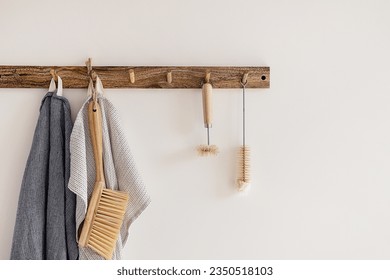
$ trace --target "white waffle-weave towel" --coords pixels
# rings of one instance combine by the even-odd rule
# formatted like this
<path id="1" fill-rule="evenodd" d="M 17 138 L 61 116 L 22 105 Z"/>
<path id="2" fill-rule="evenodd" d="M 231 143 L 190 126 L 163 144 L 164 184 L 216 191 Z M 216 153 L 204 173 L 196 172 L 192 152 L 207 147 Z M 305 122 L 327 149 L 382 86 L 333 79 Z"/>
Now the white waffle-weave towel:
<path id="1" fill-rule="evenodd" d="M 141 179 L 137 170 L 124 133 L 121 127 L 118 115 L 112 103 L 103 96 L 103 87 L 100 79 L 97 77 L 95 87 L 102 113 L 103 137 L 103 157 L 106 186 L 111 189 L 126 191 L 129 195 L 129 201 L 120 233 L 112 259 L 121 259 L 121 252 L 127 240 L 129 228 L 132 223 L 143 211 L 148 206 L 150 199 L 148 195 L 144 184 Z M 77 195 L 76 208 L 76 236 L 81 229 L 80 226 L 84 219 L 87 211 L 88 202 L 93 190 L 95 178 L 95 168 L 94 159 L 88 124 L 88 119 L 87 104 L 91 98 L 92 84 L 89 85 L 88 92 L 88 98 L 83 105 L 76 118 L 71 136 L 70 143 L 71 164 L 68 188 Z M 79 247 L 79 259 L 105 259 L 89 248 L 85 248 Z"/>

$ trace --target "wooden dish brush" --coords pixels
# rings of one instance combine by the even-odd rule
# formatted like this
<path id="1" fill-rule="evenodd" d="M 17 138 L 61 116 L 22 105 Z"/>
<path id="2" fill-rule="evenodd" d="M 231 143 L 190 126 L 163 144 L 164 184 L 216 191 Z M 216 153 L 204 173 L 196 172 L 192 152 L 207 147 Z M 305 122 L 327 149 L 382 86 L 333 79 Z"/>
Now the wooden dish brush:
<path id="1" fill-rule="evenodd" d="M 106 259 L 111 259 L 116 245 L 116 243 L 122 224 L 128 201 L 128 193 L 109 189 L 106 188 L 104 175 L 102 151 L 103 151 L 102 138 L 102 118 L 100 106 L 95 99 L 88 104 L 88 117 L 91 139 L 95 161 L 96 169 L 96 178 L 94 188 L 89 203 L 87 212 L 79 239 L 79 245 L 82 247 L 89 247 Z"/>
<path id="2" fill-rule="evenodd" d="M 210 78 L 210 73 L 207 73 L 206 78 L 206 82 L 203 84 L 202 89 L 203 116 L 204 118 L 204 125 L 207 130 L 207 145 L 202 145 L 198 146 L 197 150 L 199 155 L 202 156 L 214 155 L 218 154 L 218 147 L 215 145 L 210 145 L 210 129 L 212 126 L 213 109 L 212 98 L 212 86 L 209 80 Z"/>

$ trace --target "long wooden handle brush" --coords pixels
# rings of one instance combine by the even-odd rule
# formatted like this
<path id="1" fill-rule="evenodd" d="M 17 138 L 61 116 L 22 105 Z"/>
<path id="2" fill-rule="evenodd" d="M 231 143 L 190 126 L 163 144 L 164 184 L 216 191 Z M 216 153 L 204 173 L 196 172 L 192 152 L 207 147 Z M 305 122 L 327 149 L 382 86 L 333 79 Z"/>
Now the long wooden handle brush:
<path id="1" fill-rule="evenodd" d="M 218 152 L 218 147 L 215 145 L 210 145 L 210 129 L 212 126 L 213 109 L 212 100 L 212 86 L 210 82 L 209 81 L 209 76 L 208 74 L 206 79 L 206 83 L 203 84 L 202 89 L 202 95 L 203 111 L 204 123 L 205 127 L 207 130 L 207 145 L 202 145 L 198 146 L 198 152 L 200 156 L 216 155 Z"/>
<path id="2" fill-rule="evenodd" d="M 245 114 L 245 90 L 247 73 L 241 83 L 243 91 L 242 94 L 242 107 L 243 111 L 242 112 L 243 116 L 242 131 L 242 145 L 239 149 L 238 158 L 238 171 L 237 186 L 239 191 L 245 191 L 249 189 L 250 185 L 250 150 L 248 145 L 247 147 L 245 140 L 246 134 L 245 127 L 246 123 Z"/>
<path id="3" fill-rule="evenodd" d="M 79 245 L 82 247 L 89 247 L 106 259 L 111 259 L 122 224 L 128 201 L 128 194 L 124 192 L 107 189 L 105 183 L 102 152 L 103 152 L 102 137 L 102 119 L 101 110 L 96 98 L 88 104 L 88 116 L 91 139 L 94 154 L 96 169 L 96 178 L 93 192 L 90 199 L 87 212 L 79 239 Z"/>

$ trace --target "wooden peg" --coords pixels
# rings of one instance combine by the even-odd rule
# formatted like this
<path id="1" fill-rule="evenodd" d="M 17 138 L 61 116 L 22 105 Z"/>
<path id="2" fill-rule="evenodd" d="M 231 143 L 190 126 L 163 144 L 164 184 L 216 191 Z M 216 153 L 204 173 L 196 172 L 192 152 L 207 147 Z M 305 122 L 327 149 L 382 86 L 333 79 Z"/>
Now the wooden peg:
<path id="1" fill-rule="evenodd" d="M 249 73 L 247 72 L 245 73 L 243 74 L 245 75 L 243 75 L 241 83 L 245 85 L 247 82 L 248 77 Z"/>
<path id="2" fill-rule="evenodd" d="M 205 79 L 206 83 L 209 83 L 210 82 L 210 78 L 211 74 L 212 73 L 208 72 L 207 71 Z"/>
<path id="3" fill-rule="evenodd" d="M 89 58 L 88 59 L 85 63 L 87 67 L 88 76 L 89 74 L 90 76 L 92 69 L 92 60 L 93 59 Z"/>
<path id="4" fill-rule="evenodd" d="M 87 73 L 91 80 L 95 81 L 97 76 L 96 72 L 92 69 L 92 60 L 91 58 L 87 58 L 89 59 L 85 62 L 87 69 Z"/>
<path id="5" fill-rule="evenodd" d="M 51 75 L 54 80 L 57 80 L 57 75 L 55 69 L 51 69 L 50 72 Z"/>
<path id="6" fill-rule="evenodd" d="M 94 82 L 96 80 L 97 76 L 96 72 L 93 70 L 91 70 L 90 75 L 90 76 Z"/>
<path id="7" fill-rule="evenodd" d="M 135 82 L 135 74 L 133 69 L 131 69 L 132 70 L 129 70 L 130 81 L 133 85 Z"/>
<path id="8" fill-rule="evenodd" d="M 167 74 L 167 81 L 170 85 L 172 82 L 172 71 L 169 71 Z"/>

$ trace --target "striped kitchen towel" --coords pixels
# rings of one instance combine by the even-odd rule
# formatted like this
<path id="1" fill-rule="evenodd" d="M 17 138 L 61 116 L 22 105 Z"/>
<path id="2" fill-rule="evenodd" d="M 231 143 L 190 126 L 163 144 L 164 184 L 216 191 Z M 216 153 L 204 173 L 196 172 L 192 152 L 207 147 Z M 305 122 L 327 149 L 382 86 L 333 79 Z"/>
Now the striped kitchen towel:
<path id="1" fill-rule="evenodd" d="M 123 223 L 113 256 L 113 259 L 121 259 L 121 252 L 127 240 L 129 228 L 132 223 L 143 211 L 148 205 L 150 201 L 149 196 L 136 168 L 135 163 L 126 139 L 124 132 L 121 127 L 118 115 L 112 103 L 103 96 L 103 87 L 100 79 L 96 78 L 96 89 L 98 101 L 101 107 L 102 115 L 103 137 L 103 158 L 106 183 L 107 188 L 123 191 L 129 193 L 129 200 Z M 93 190 L 95 179 L 95 168 L 93 151 L 89 133 L 87 105 L 91 98 L 92 82 L 88 88 L 89 96 L 83 105 L 76 118 L 71 136 L 70 144 L 71 162 L 70 177 L 68 188 L 77 195 L 76 208 L 76 235 L 80 230 L 87 211 L 88 202 Z M 79 259 L 105 259 L 92 250 L 92 249 L 79 247 Z"/>

